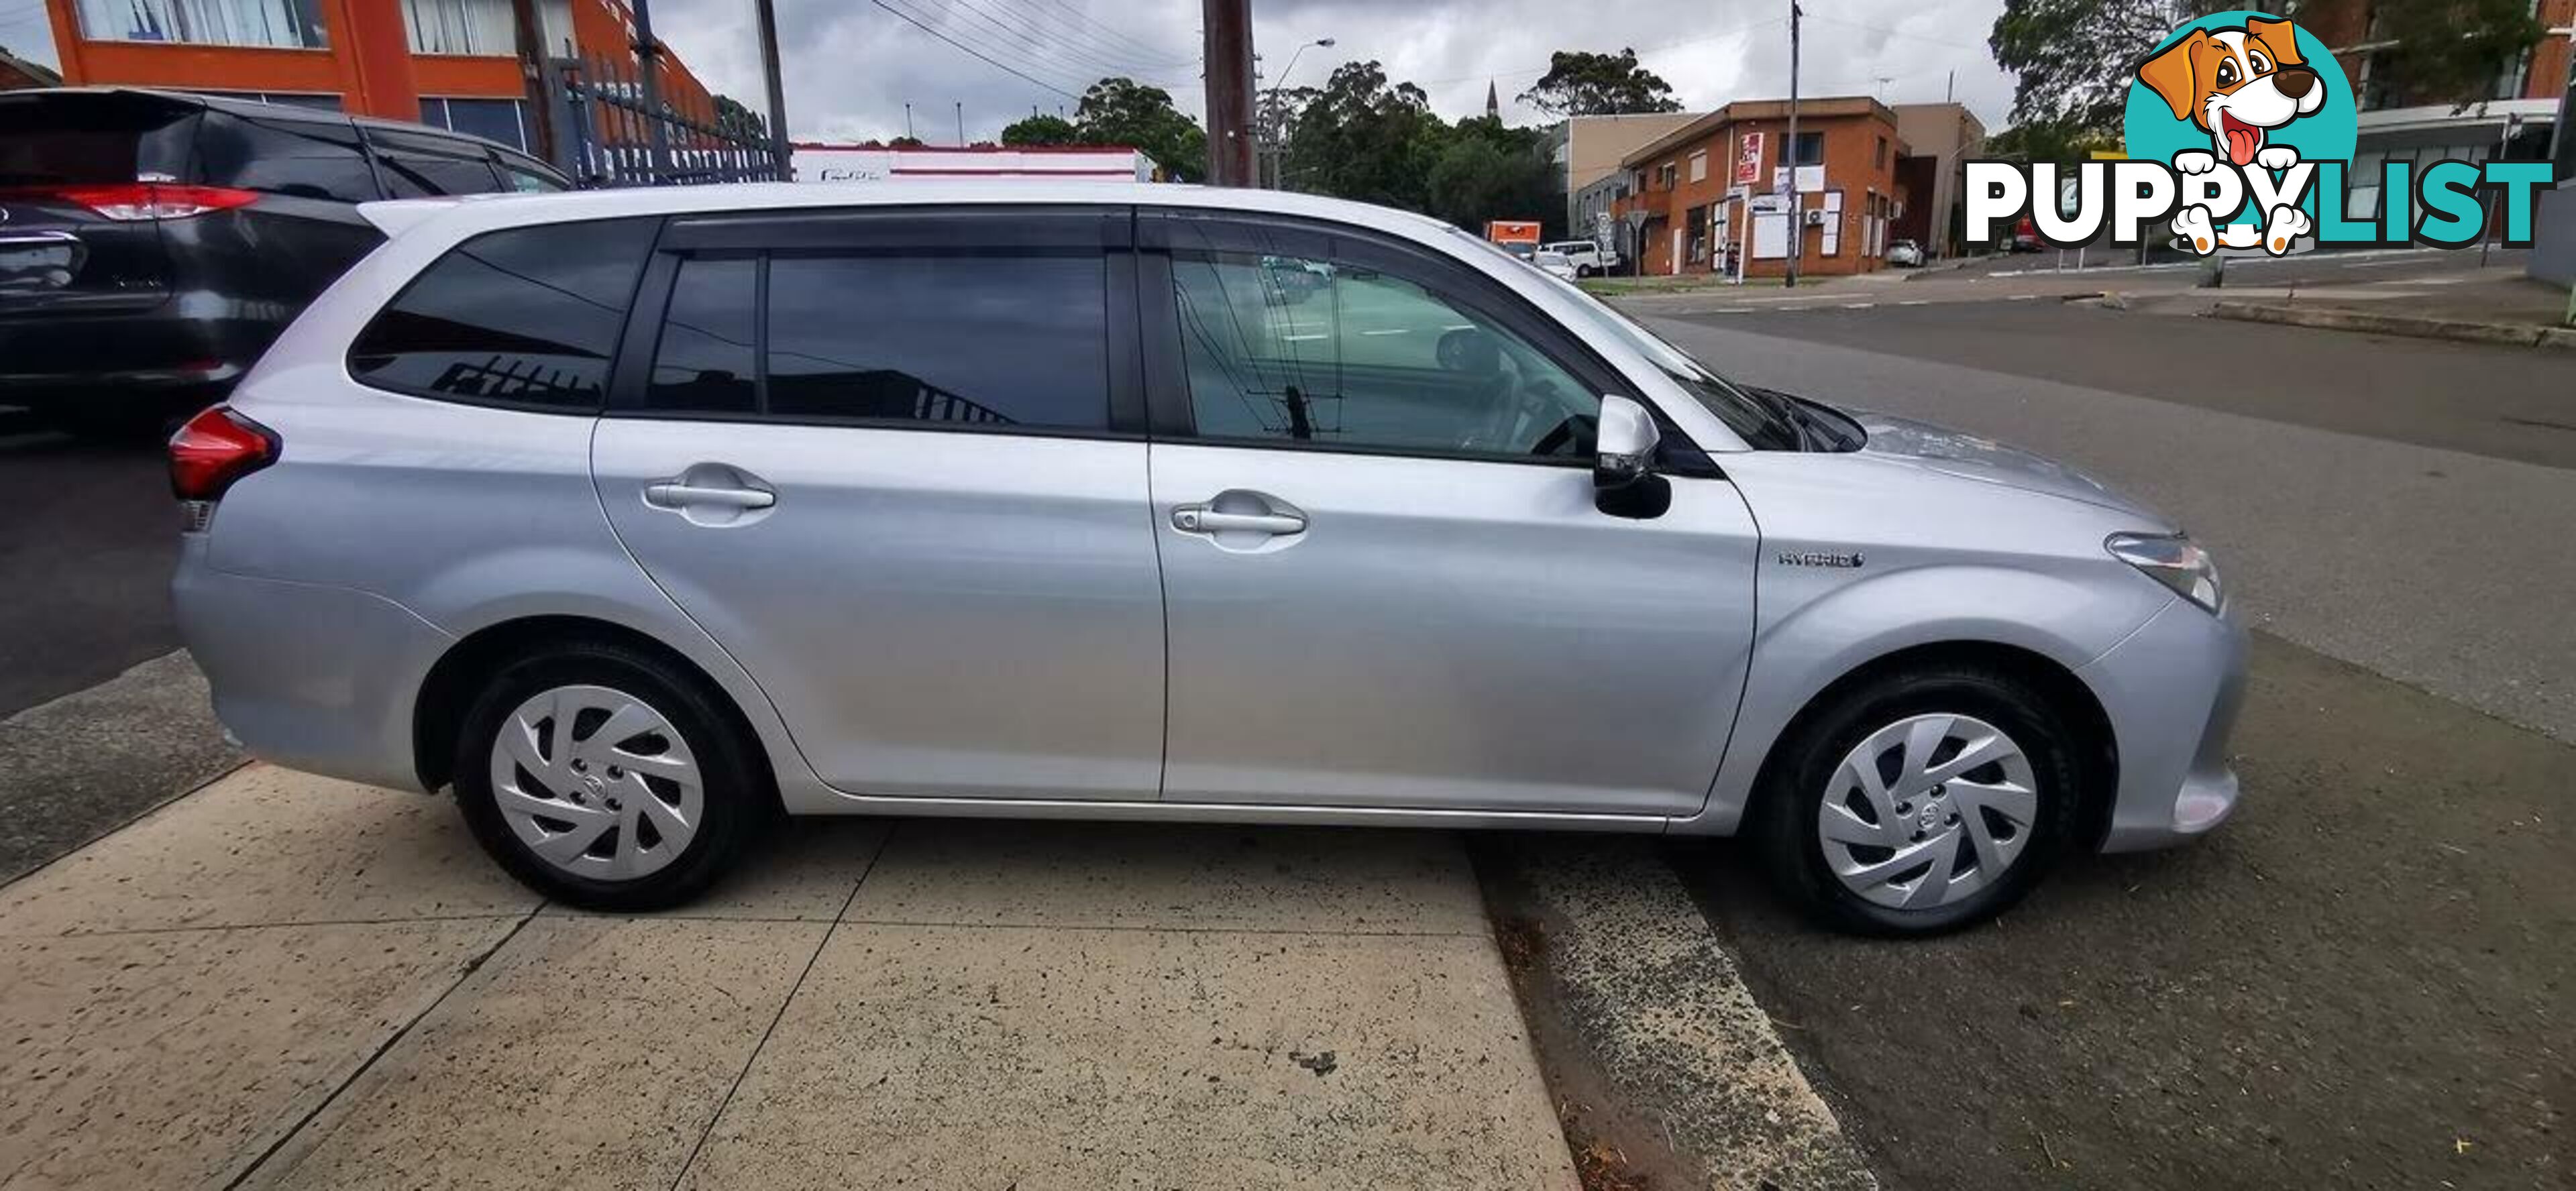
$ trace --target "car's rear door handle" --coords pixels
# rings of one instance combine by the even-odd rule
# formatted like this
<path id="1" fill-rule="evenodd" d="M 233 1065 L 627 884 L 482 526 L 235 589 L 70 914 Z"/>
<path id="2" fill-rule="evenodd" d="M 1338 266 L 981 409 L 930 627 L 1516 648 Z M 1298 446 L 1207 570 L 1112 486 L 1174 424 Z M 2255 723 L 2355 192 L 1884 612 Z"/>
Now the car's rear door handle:
<path id="1" fill-rule="evenodd" d="M 1301 515 L 1278 513 L 1237 513 L 1216 511 L 1204 505 L 1184 505 L 1175 508 L 1172 517 L 1174 527 L 1184 532 L 1199 533 L 1252 532 L 1277 536 L 1301 533 L 1307 528 L 1307 520 Z"/>
<path id="2" fill-rule="evenodd" d="M 777 502 L 773 492 L 747 488 L 701 486 L 676 482 L 662 482 L 647 486 L 644 494 L 647 503 L 661 508 L 676 509 L 691 506 L 717 506 L 748 510 L 770 508 Z"/>

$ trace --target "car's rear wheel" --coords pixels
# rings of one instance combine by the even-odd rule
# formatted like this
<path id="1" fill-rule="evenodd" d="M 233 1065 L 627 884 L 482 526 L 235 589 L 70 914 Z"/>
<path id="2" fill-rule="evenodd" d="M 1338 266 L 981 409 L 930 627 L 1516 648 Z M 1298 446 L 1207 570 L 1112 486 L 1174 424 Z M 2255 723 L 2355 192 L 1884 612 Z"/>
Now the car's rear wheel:
<path id="1" fill-rule="evenodd" d="M 2079 814 L 2078 748 L 2068 724 L 2030 684 L 2005 671 L 1950 666 L 1897 672 L 1869 682 L 1795 727 L 1767 773 L 1757 831 L 1777 884 L 1803 911 L 1840 930 L 1890 935 L 1935 934 L 1988 919 L 2024 897 L 2063 850 Z"/>
<path id="2" fill-rule="evenodd" d="M 603 643 L 567 646 L 512 663 L 487 682 L 464 719 L 454 771 L 459 804 L 479 843 L 514 877 L 551 898 L 583 908 L 636 912 L 679 904 L 699 894 L 729 868 L 775 807 L 747 742 L 702 683 L 651 654 Z"/>

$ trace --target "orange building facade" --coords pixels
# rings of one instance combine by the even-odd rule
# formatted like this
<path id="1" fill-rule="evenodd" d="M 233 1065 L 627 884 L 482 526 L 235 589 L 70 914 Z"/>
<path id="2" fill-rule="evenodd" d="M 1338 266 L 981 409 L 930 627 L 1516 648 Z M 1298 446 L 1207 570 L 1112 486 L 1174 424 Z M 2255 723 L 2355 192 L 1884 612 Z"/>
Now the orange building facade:
<path id="1" fill-rule="evenodd" d="M 1616 216 L 1631 228 L 1640 271 L 1648 275 L 1725 272 L 1738 254 L 1749 277 L 1784 275 L 1792 236 L 1800 241 L 1800 272 L 1809 275 L 1847 274 L 1880 270 L 1893 223 L 1904 215 L 1907 196 L 1896 169 L 1905 152 L 1893 110 L 1865 96 L 1808 99 L 1800 104 L 1796 152 L 1802 195 L 1795 217 L 1774 191 L 1791 159 L 1785 101 L 1741 101 L 1712 112 L 1624 156 L 1621 166 L 1630 173 L 1629 195 L 1616 201 Z"/>
<path id="2" fill-rule="evenodd" d="M 241 96 L 432 124 L 530 149 L 536 140 L 517 54 L 512 0 L 45 0 L 66 85 L 140 86 Z M 537 0 L 542 36 L 552 54 L 633 63 L 634 18 L 625 0 Z M 712 112 L 711 94 L 663 43 L 661 93 L 673 108 L 703 117 Z"/>

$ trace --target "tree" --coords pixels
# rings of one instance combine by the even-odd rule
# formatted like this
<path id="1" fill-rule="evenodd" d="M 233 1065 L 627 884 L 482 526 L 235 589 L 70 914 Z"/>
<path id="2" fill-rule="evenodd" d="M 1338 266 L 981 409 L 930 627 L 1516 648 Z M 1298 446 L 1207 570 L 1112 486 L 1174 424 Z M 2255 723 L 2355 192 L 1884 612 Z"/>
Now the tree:
<path id="1" fill-rule="evenodd" d="M 1679 111 L 1669 83 L 1639 65 L 1634 49 L 1624 49 L 1615 55 L 1576 51 L 1557 51 L 1552 55 L 1550 71 L 1533 86 L 1518 96 L 1519 101 L 1555 116 L 1570 116 Z"/>
<path id="2" fill-rule="evenodd" d="M 1081 139 L 1080 129 L 1074 123 L 1054 115 L 1035 114 L 1011 124 L 1002 129 L 1000 140 L 1004 146 L 1055 146 L 1079 144 Z"/>
<path id="3" fill-rule="evenodd" d="M 737 139 L 763 141 L 767 139 L 766 121 L 761 115 L 728 95 L 716 94 L 712 96 L 716 127 L 722 132 Z"/>
<path id="4" fill-rule="evenodd" d="M 2137 63 L 2175 26 L 2212 8 L 2208 0 L 2007 0 L 1988 37 L 1996 63 L 2017 76 L 2011 119 L 2016 126 L 2049 126 L 2069 132 L 2118 132 Z"/>
<path id="5" fill-rule="evenodd" d="M 2071 133 L 2119 134 L 2136 65 L 2177 26 L 2206 13 L 2248 7 L 2240 0 L 2007 0 L 1990 33 L 1989 45 L 1998 64 L 2017 75 L 2011 121 L 2017 126 L 2057 126 Z M 2536 43 L 2542 31 L 2525 0 L 2379 0 L 2372 9 L 2379 22 L 2373 39 L 2394 39 L 2395 45 L 2378 52 L 2398 93 L 2429 99 L 2468 100 L 2484 98 L 2492 80 Z"/>
<path id="6" fill-rule="evenodd" d="M 924 141 L 909 135 L 891 138 L 884 143 L 890 148 L 918 148 L 926 146 Z"/>
<path id="7" fill-rule="evenodd" d="M 2536 45 L 2546 31 L 2527 0 L 2378 0 L 2371 10 L 2377 22 L 2373 37 L 2395 43 L 2375 53 L 2378 69 L 2384 69 L 2399 104 L 2450 102 L 2462 105 L 2494 97 L 2495 79 Z"/>
<path id="8" fill-rule="evenodd" d="M 2017 125 L 1986 139 L 1984 157 L 2066 166 L 2088 160 L 2094 151 L 2118 149 L 2121 136 L 2079 128 L 2066 122 L 2036 121 Z"/>
<path id="9" fill-rule="evenodd" d="M 1205 175 L 1207 144 L 1204 129 L 1174 107 L 1168 91 L 1124 77 L 1107 77 L 1089 87 L 1076 107 L 1075 120 L 1082 143 L 1127 146 L 1140 149 L 1180 180 L 1197 181 Z"/>
<path id="10" fill-rule="evenodd" d="M 1416 210 L 1428 210 L 1426 186 L 1431 165 L 1444 148 L 1448 128 L 1431 112 L 1426 93 L 1410 83 L 1390 84 L 1379 62 L 1344 63 L 1295 117 L 1285 150 L 1283 177 L 1291 188 Z"/>
<path id="11" fill-rule="evenodd" d="M 1499 219 L 1540 219 L 1549 238 L 1561 237 L 1564 202 L 1561 171 L 1554 169 L 1547 150 L 1547 137 L 1536 129 L 1507 128 L 1497 118 L 1481 117 L 1461 121 L 1449 134 L 1431 165 L 1426 180 L 1426 211 L 1468 230 L 1480 230 L 1486 222 Z"/>

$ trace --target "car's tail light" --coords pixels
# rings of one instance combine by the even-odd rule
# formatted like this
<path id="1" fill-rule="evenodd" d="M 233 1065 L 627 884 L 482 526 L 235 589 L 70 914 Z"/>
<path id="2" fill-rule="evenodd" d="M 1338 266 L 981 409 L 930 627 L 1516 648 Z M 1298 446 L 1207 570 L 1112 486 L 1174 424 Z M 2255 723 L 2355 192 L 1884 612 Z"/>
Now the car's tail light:
<path id="1" fill-rule="evenodd" d="M 283 442 L 275 432 L 228 406 L 214 406 L 188 421 L 169 442 L 170 472 L 174 496 L 191 505 L 192 516 L 218 499 L 235 481 L 276 461 Z"/>
<path id="2" fill-rule="evenodd" d="M 0 192 L 0 197 L 68 202 L 82 207 L 108 220 L 137 221 L 186 218 L 246 205 L 261 197 L 257 192 L 224 187 L 140 182 L 111 184 L 14 187 Z"/>

